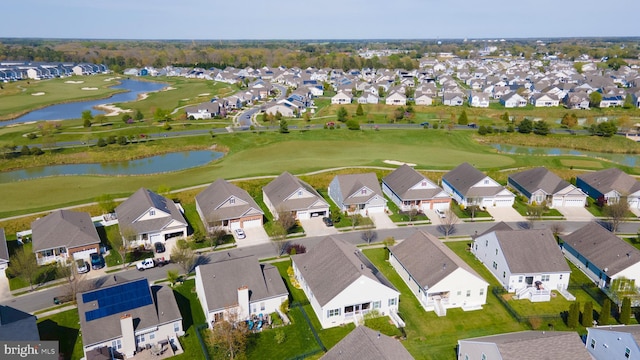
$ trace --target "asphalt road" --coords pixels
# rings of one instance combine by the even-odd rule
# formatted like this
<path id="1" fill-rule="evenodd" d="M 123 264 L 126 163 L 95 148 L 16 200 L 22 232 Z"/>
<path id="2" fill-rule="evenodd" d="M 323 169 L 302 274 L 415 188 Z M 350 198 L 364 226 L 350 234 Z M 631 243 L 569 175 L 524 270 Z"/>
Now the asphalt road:
<path id="1" fill-rule="evenodd" d="M 62 286 L 40 290 L 4 301 L 1 303 L 29 313 L 53 306 L 53 297 L 64 294 L 64 289 Z M 238 248 L 203 254 L 198 260 L 198 264 L 206 264 L 222 257 L 253 255 L 260 259 L 273 257 L 277 255 L 277 248 L 272 244 L 265 244 L 256 246 L 243 248 Z M 372 241 L 376 242 L 391 236 L 398 240 L 404 239 L 418 230 L 426 231 L 438 236 L 444 235 L 440 228 L 434 225 L 408 226 L 391 229 L 384 229 L 376 230 L 377 237 Z M 177 264 L 170 264 L 163 267 L 158 267 L 140 272 L 134 268 L 116 273 L 125 278 L 133 279 L 145 277 L 152 283 L 157 280 L 166 278 L 167 270 L 174 269 L 183 272 Z M 462 223 L 455 225 L 451 236 L 469 236 L 482 233 L 494 225 L 494 222 L 478 222 L 474 223 Z M 362 231 L 354 231 L 334 235 L 337 237 L 355 245 L 365 243 L 361 237 Z M 311 248 L 325 237 L 294 238 L 291 242 L 304 244 L 307 248 Z M 633 222 L 620 224 L 619 232 L 634 234 L 638 232 L 640 224 Z M 583 226 L 585 222 L 562 221 L 563 232 L 571 232 Z M 544 228 L 555 222 L 549 221 L 535 221 L 534 228 Z M 511 223 L 512 228 L 520 228 L 528 224 L 522 223 Z"/>

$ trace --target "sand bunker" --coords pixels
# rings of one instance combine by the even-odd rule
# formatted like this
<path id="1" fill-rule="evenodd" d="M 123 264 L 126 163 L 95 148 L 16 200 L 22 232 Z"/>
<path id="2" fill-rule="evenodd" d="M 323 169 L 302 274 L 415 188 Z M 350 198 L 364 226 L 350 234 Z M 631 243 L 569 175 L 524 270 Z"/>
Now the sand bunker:
<path id="1" fill-rule="evenodd" d="M 72 84 L 81 84 L 85 82 L 83 81 L 74 81 L 68 80 L 70 81 L 65 81 L 65 83 Z"/>
<path id="2" fill-rule="evenodd" d="M 89 90 L 93 91 L 94 90 L 98 90 L 98 88 L 94 87 L 84 87 L 80 89 L 83 90 Z"/>
<path id="3" fill-rule="evenodd" d="M 407 165 L 413 167 L 417 166 L 415 165 L 417 164 L 403 162 L 392 160 L 384 160 L 383 162 L 388 164 L 395 165 Z"/>
<path id="4" fill-rule="evenodd" d="M 163 91 L 175 90 L 176 88 L 170 86 L 165 88 L 164 87 Z"/>
<path id="5" fill-rule="evenodd" d="M 100 105 L 95 107 L 106 112 L 105 116 L 112 117 L 110 116 L 115 116 L 119 115 L 123 113 L 130 113 L 133 111 L 129 109 L 125 110 L 111 104 L 103 104 L 105 105 Z"/>
<path id="6" fill-rule="evenodd" d="M 30 95 L 35 96 L 40 96 L 45 95 L 45 92 L 35 92 L 37 93 L 33 93 Z"/>
<path id="7" fill-rule="evenodd" d="M 198 96 L 208 96 L 211 94 L 209 93 L 201 93 L 203 94 L 198 94 Z"/>

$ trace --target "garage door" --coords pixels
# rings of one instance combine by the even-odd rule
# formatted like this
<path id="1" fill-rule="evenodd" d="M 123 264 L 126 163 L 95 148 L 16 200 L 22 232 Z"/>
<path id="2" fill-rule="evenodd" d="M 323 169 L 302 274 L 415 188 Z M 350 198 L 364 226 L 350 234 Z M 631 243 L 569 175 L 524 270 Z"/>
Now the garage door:
<path id="1" fill-rule="evenodd" d="M 632 209 L 636 209 L 640 207 L 640 203 L 638 199 L 637 198 L 633 198 L 628 200 L 629 206 Z"/>
<path id="2" fill-rule="evenodd" d="M 152 245 L 153 244 L 156 242 L 163 242 L 163 244 L 165 239 L 164 236 L 161 234 L 151 234 L 149 238 Z"/>
<path id="3" fill-rule="evenodd" d="M 308 219 L 310 218 L 310 214 L 308 212 L 304 211 L 300 211 L 298 212 L 297 213 L 297 218 L 300 219 Z"/>
<path id="4" fill-rule="evenodd" d="M 239 220 L 234 220 L 236 221 L 231 221 L 229 224 L 231 230 L 235 230 L 241 228 L 241 224 Z"/>
<path id="5" fill-rule="evenodd" d="M 443 210 L 448 210 L 450 207 L 450 203 L 449 203 L 443 202 L 445 203 L 433 203 L 433 208 L 434 210 L 438 209 Z"/>
<path id="6" fill-rule="evenodd" d="M 367 208 L 368 212 L 371 213 L 383 213 L 384 211 L 384 206 L 373 206 L 375 207 L 371 207 Z"/>
<path id="7" fill-rule="evenodd" d="M 91 254 L 93 253 L 97 253 L 97 250 L 95 249 L 90 249 L 88 250 L 76 252 L 73 255 L 74 259 L 82 259 L 86 260 L 89 259 Z"/>
<path id="8" fill-rule="evenodd" d="M 564 206 L 569 207 L 584 207 L 584 203 L 585 203 L 583 199 L 566 199 L 564 203 Z"/>
<path id="9" fill-rule="evenodd" d="M 493 199 L 483 199 L 482 206 L 486 208 L 494 206 L 493 205 Z"/>
<path id="10" fill-rule="evenodd" d="M 559 207 L 564 206 L 562 198 L 553 198 L 552 208 L 553 207 L 555 208 Z"/>
<path id="11" fill-rule="evenodd" d="M 262 226 L 262 222 L 260 219 L 256 219 L 256 220 L 243 221 L 242 226 L 244 228 L 258 227 Z"/>
<path id="12" fill-rule="evenodd" d="M 495 204 L 496 207 L 509 207 L 513 205 L 513 201 L 510 199 L 496 199 Z"/>

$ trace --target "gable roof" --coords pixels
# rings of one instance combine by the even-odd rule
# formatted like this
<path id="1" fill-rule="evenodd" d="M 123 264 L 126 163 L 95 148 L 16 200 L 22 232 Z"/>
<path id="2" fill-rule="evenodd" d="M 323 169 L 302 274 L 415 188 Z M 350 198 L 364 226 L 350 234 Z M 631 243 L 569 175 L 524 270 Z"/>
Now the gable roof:
<path id="1" fill-rule="evenodd" d="M 39 341 L 40 339 L 37 324 L 37 317 L 18 309 L 8 306 L 0 305 L 0 339 L 3 341 Z"/>
<path id="2" fill-rule="evenodd" d="M 381 190 L 377 177 L 375 173 L 363 173 L 361 174 L 347 174 L 337 175 L 336 179 L 343 197 L 343 204 L 348 205 L 365 203 L 375 196 L 384 197 Z M 364 187 L 371 189 L 371 193 L 367 192 L 363 197 L 359 191 Z"/>
<path id="3" fill-rule="evenodd" d="M 33 252 L 59 247 L 71 248 L 100 243 L 100 239 L 96 229 L 88 213 L 84 212 L 78 212 L 67 210 L 57 210 L 42 218 L 36 220 L 31 224 L 32 230 L 33 248 Z"/>
<path id="4" fill-rule="evenodd" d="M 452 273 L 456 270 L 460 268 L 482 280 L 485 280 L 478 274 L 449 248 L 434 236 L 428 233 L 422 231 L 418 231 L 395 246 L 390 249 L 391 252 L 402 265 L 420 285 L 423 289 L 432 287 Z"/>
<path id="5" fill-rule="evenodd" d="M 494 233 L 511 273 L 550 272 L 569 272 L 570 269 L 550 229 L 528 229 L 524 230 L 509 230 L 505 231 L 499 230 Z"/>
<path id="6" fill-rule="evenodd" d="M 127 228 L 132 228 L 137 234 L 160 230 L 175 220 L 180 223 L 187 225 L 185 220 L 180 211 L 172 201 L 146 188 L 141 188 L 132 195 L 115 209 L 120 226 L 120 232 Z M 167 214 L 167 216 L 157 217 L 142 221 L 135 221 L 150 208 L 154 208 Z"/>
<path id="7" fill-rule="evenodd" d="M 253 198 L 249 195 L 247 191 L 236 186 L 223 179 L 218 179 L 197 195 L 195 199 L 204 216 L 213 219 L 221 220 L 232 219 L 241 217 L 249 212 L 264 214 Z M 220 208 L 231 196 L 242 200 L 242 202 L 238 202 L 234 205 Z"/>
<path id="8" fill-rule="evenodd" d="M 497 194 L 505 188 L 503 186 L 477 187 L 473 186 L 488 176 L 478 170 L 467 162 L 461 164 L 443 176 L 443 179 L 451 186 L 462 195 L 466 197 L 477 196 L 488 196 Z"/>
<path id="9" fill-rule="evenodd" d="M 183 319 L 182 318 L 172 289 L 166 286 L 154 285 L 149 287 L 148 280 L 144 278 L 129 280 L 117 278 L 113 284 L 82 293 L 76 295 L 78 311 L 80 318 L 83 344 L 86 346 L 109 340 L 121 336 L 121 316 L 126 313 L 132 316 L 135 330 L 140 330 Z M 114 294 L 121 299 L 128 299 L 139 298 L 135 295 L 151 296 L 151 303 L 144 302 L 142 306 L 133 307 L 126 310 L 107 312 L 108 315 L 90 320 L 93 317 L 87 317 L 88 313 L 107 306 L 113 306 L 114 302 L 106 298 L 101 302 L 99 294 L 97 300 L 93 300 L 98 293 Z"/>
<path id="10" fill-rule="evenodd" d="M 284 205 L 288 209 L 296 209 L 307 208 L 311 206 L 316 202 L 319 201 L 328 206 L 326 202 L 315 189 L 305 182 L 285 171 L 279 176 L 264 187 L 263 186 L 263 191 L 276 209 Z M 289 197 L 300 188 L 304 189 L 314 195 L 314 197 L 289 200 L 286 199 Z"/>
<path id="11" fill-rule="evenodd" d="M 480 345 L 477 349 L 484 348 L 482 345 L 494 345 L 498 350 L 498 355 L 503 360 L 531 360 L 550 359 L 577 360 L 590 360 L 592 359 L 577 333 L 566 331 L 524 331 L 483 337 L 460 340 L 459 343 L 463 343 L 470 350 L 476 344 Z"/>
<path id="12" fill-rule="evenodd" d="M 355 359 L 380 360 L 405 360 L 414 359 L 399 341 L 365 326 L 358 326 L 332 348 L 321 358 L 322 360 Z"/>
<path id="13" fill-rule="evenodd" d="M 577 177 L 594 188 L 602 194 L 605 194 L 613 190 L 614 190 L 623 195 L 631 194 L 640 191 L 640 182 L 633 177 L 629 175 L 617 168 L 611 168 L 603 170 L 580 175 Z"/>
<path id="14" fill-rule="evenodd" d="M 640 263 L 640 251 L 630 244 L 619 238 L 614 234 L 595 222 L 591 222 L 584 226 L 567 235 L 561 235 L 560 237 L 564 242 L 577 251 L 585 258 L 600 269 L 607 269 L 606 272 L 609 276 L 614 275 L 635 264 Z"/>
<path id="15" fill-rule="evenodd" d="M 276 267 L 269 264 L 260 264 L 257 258 L 252 255 L 238 258 L 224 258 L 212 263 L 198 266 L 203 285 L 209 311 L 226 308 L 238 304 L 237 289 L 247 285 L 249 292 L 249 301 L 253 302 L 289 294 Z"/>
<path id="16" fill-rule="evenodd" d="M 404 164 L 388 175 L 382 180 L 391 190 L 403 200 L 414 200 L 429 199 L 434 197 L 438 194 L 443 191 L 442 189 L 411 167 L 405 164 Z M 410 189 L 414 186 L 422 181 L 426 181 L 435 187 L 431 189 Z"/>
<path id="17" fill-rule="evenodd" d="M 361 253 L 356 247 L 342 240 L 329 236 L 320 241 L 315 247 L 303 254 L 292 255 L 292 260 L 310 288 L 321 306 L 323 306 L 362 276 L 367 277 L 376 282 L 395 290 L 393 286 Z"/>
<path id="18" fill-rule="evenodd" d="M 516 183 L 526 190 L 530 194 L 540 189 L 541 190 L 548 194 L 554 194 L 572 185 L 570 183 L 562 179 L 554 173 L 543 167 L 539 167 L 509 175 L 509 179 Z"/>

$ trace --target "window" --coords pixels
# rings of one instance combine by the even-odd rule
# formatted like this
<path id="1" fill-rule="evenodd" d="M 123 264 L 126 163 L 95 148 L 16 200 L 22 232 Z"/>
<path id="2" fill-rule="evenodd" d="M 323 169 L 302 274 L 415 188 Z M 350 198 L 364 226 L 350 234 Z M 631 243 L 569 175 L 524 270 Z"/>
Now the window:
<path id="1" fill-rule="evenodd" d="M 560 280 L 562 280 L 563 276 L 563 274 L 560 274 L 559 277 Z"/>
<path id="2" fill-rule="evenodd" d="M 486 185 L 490 184 L 489 183 L 489 180 L 487 179 L 485 179 L 483 183 Z"/>
<path id="3" fill-rule="evenodd" d="M 520 283 L 524 282 L 523 281 L 523 276 L 519 276 L 518 281 Z"/>
<path id="4" fill-rule="evenodd" d="M 113 349 L 120 350 L 122 348 L 122 344 L 120 339 L 112 341 L 112 345 L 111 343 Z"/>
<path id="5" fill-rule="evenodd" d="M 625 358 L 629 358 L 630 356 L 630 350 L 629 348 L 625 348 Z"/>
<path id="6" fill-rule="evenodd" d="M 149 339 L 151 340 L 155 339 L 155 333 L 150 333 L 149 335 Z"/>
<path id="7" fill-rule="evenodd" d="M 261 302 L 260 305 L 260 310 L 263 311 L 265 310 L 265 302 Z"/>
<path id="8" fill-rule="evenodd" d="M 596 340 L 594 339 L 592 339 L 590 344 L 591 348 L 595 348 L 596 344 Z"/>
<path id="9" fill-rule="evenodd" d="M 497 263 L 494 261 L 492 265 L 493 268 L 497 270 Z"/>
<path id="10" fill-rule="evenodd" d="M 339 316 L 340 314 L 340 310 L 339 308 L 337 309 L 332 309 L 327 311 L 327 317 Z"/>
<path id="11" fill-rule="evenodd" d="M 229 203 L 231 204 L 235 204 L 235 199 L 236 198 L 232 197 L 229 199 Z"/>
<path id="12" fill-rule="evenodd" d="M 302 196 L 302 191 L 300 191 L 302 190 L 298 191 L 298 196 Z"/>
<path id="13" fill-rule="evenodd" d="M 461 296 L 462 292 L 461 291 L 457 291 L 457 296 Z"/>
<path id="14" fill-rule="evenodd" d="M 141 335 L 137 335 L 136 338 L 136 342 L 139 343 L 144 343 L 145 341 L 145 335 L 143 334 Z"/>
<path id="15" fill-rule="evenodd" d="M 174 322 L 174 332 L 176 332 L 176 333 L 180 331 L 180 323 L 176 322 L 175 324 Z"/>
<path id="16" fill-rule="evenodd" d="M 498 255 L 498 250 L 496 247 L 495 254 Z"/>
<path id="17" fill-rule="evenodd" d="M 506 278 L 506 273 L 507 272 L 503 271 L 503 278 Z"/>
<path id="18" fill-rule="evenodd" d="M 397 305 L 397 298 L 390 298 L 388 302 L 388 306 L 393 306 Z"/>
<path id="19" fill-rule="evenodd" d="M 373 304 L 373 309 L 379 309 L 381 306 L 381 301 L 374 301 Z"/>
<path id="20" fill-rule="evenodd" d="M 427 182 L 426 181 L 422 181 L 421 185 L 422 187 L 426 187 L 427 186 Z"/>
<path id="21" fill-rule="evenodd" d="M 361 192 L 362 195 L 366 195 L 367 193 L 367 189 L 362 189 Z"/>
<path id="22" fill-rule="evenodd" d="M 467 290 L 466 295 L 466 297 L 470 297 L 471 295 L 471 290 Z"/>
<path id="23" fill-rule="evenodd" d="M 482 353 L 481 358 L 481 360 L 486 360 L 487 359 L 486 354 Z"/>
<path id="24" fill-rule="evenodd" d="M 485 246 L 488 246 L 488 240 L 485 240 Z"/>
<path id="25" fill-rule="evenodd" d="M 154 211 L 153 209 L 149 211 L 149 215 L 151 216 L 155 216 L 155 209 Z"/>
<path id="26" fill-rule="evenodd" d="M 550 281 L 550 275 L 546 274 L 544 275 L 542 275 L 541 280 L 541 281 L 546 282 Z"/>

